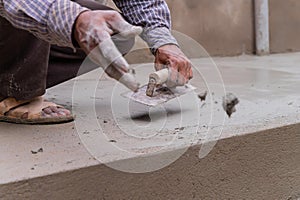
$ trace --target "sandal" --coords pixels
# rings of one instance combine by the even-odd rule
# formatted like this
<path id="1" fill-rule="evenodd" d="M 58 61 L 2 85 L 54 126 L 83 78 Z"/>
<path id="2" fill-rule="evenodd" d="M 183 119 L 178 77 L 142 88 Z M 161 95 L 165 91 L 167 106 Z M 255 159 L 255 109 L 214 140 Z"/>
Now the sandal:
<path id="1" fill-rule="evenodd" d="M 65 123 L 70 122 L 74 120 L 74 116 L 67 110 L 63 107 L 54 103 L 48 102 L 43 99 L 43 97 L 37 97 L 30 100 L 26 100 L 18 101 L 14 98 L 7 98 L 1 101 L 0 102 L 0 122 L 6 122 L 20 124 L 54 124 Z"/>

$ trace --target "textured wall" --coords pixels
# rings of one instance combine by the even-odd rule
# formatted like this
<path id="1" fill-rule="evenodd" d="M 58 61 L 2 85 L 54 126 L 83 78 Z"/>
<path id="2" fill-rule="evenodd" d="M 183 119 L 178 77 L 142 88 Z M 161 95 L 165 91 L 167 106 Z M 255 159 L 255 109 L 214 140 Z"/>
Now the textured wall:
<path id="1" fill-rule="evenodd" d="M 184 1 L 180 0 L 168 0 L 169 5 L 172 13 L 173 21 L 173 29 L 186 34 L 195 39 L 206 48 L 209 53 L 213 55 L 235 55 L 243 53 L 252 53 L 254 50 L 254 34 L 253 11 L 253 0 L 232 0 L 228 1 L 224 0 L 188 0 Z"/>
<path id="2" fill-rule="evenodd" d="M 300 33 L 300 0 L 269 0 L 270 8 L 270 29 L 271 51 L 274 53 L 283 52 L 296 51 L 300 51 L 300 39 L 299 41 Z"/>
<path id="3" fill-rule="evenodd" d="M 170 0 L 166 0 L 172 13 L 173 23 L 173 30 L 181 32 L 189 36 L 197 41 L 213 56 L 231 56 L 245 53 L 250 54 L 255 53 L 254 0 Z M 270 47 L 271 53 L 280 53 L 294 51 L 300 51 L 300 41 L 298 38 L 300 34 L 300 0 L 269 0 L 270 8 Z"/>

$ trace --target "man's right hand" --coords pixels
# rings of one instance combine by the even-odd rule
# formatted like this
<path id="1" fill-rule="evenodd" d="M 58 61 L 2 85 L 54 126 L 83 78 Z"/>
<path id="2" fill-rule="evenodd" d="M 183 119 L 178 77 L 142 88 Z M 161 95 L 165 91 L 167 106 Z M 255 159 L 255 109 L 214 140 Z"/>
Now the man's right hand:
<path id="1" fill-rule="evenodd" d="M 115 45 L 111 38 L 111 35 L 118 34 L 122 37 L 127 38 L 132 38 L 139 34 L 144 30 L 140 27 L 134 26 L 125 21 L 119 13 L 115 11 L 85 11 L 79 15 L 76 21 L 74 32 L 74 36 L 80 47 L 82 48 L 92 61 L 104 68 L 105 72 L 111 77 L 121 82 L 132 90 L 136 90 L 138 86 L 137 82 L 128 75 L 129 66 L 127 62 L 121 54 Z"/>

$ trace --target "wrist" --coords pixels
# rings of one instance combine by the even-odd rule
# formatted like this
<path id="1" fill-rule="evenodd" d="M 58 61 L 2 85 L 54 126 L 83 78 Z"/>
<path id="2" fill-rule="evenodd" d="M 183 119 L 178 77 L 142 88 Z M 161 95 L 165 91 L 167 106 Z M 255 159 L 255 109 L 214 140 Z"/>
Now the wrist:
<path id="1" fill-rule="evenodd" d="M 179 46 L 177 41 L 173 35 L 171 33 L 170 29 L 169 29 L 166 27 L 158 27 L 156 28 L 145 28 L 144 31 L 141 36 L 148 44 L 153 55 L 156 53 L 157 49 L 163 46 L 170 44 Z"/>

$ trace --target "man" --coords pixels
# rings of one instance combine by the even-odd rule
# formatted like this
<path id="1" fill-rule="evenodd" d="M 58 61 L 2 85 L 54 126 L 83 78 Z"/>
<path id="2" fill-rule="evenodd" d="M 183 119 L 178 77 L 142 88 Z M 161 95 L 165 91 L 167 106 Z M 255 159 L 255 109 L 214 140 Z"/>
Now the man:
<path id="1" fill-rule="evenodd" d="M 155 68 L 158 70 L 168 66 L 170 73 L 169 84 L 174 86 L 186 84 L 192 77 L 191 65 L 189 61 L 179 48 L 177 42 L 170 32 L 170 14 L 166 3 L 162 0 L 113 0 L 124 16 L 105 6 L 90 0 L 77 0 L 73 1 L 67 0 L 0 0 L 0 121 L 30 124 L 43 124 L 67 122 L 74 119 L 70 111 L 58 105 L 45 101 L 42 96 L 45 92 L 48 72 L 48 86 L 57 84 L 75 76 L 84 57 L 82 50 L 99 66 L 104 67 L 105 72 L 111 77 L 119 81 L 129 88 L 135 90 L 137 85 L 128 72 L 128 64 L 122 56 L 127 53 L 133 44 L 133 37 L 138 34 L 146 41 L 155 57 Z M 68 68 L 68 62 L 76 68 Z M 50 44 L 57 46 L 52 46 L 50 51 Z M 71 74 L 69 69 L 73 70 Z M 60 47 L 68 47 L 68 49 Z"/>

